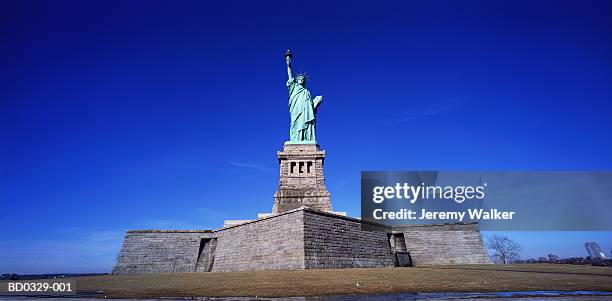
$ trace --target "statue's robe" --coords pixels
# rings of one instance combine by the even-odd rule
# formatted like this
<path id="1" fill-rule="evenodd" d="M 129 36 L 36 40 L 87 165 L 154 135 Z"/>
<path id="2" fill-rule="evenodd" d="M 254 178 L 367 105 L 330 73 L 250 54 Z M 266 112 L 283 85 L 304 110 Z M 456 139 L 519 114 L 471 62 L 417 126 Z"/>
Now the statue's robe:
<path id="1" fill-rule="evenodd" d="M 290 138 L 290 142 L 296 142 L 309 141 L 316 142 L 315 134 L 316 118 L 315 120 L 316 109 L 320 102 L 312 100 L 311 93 L 305 87 L 295 82 L 295 79 L 288 79 L 287 84 L 289 95 L 289 108 L 291 117 Z"/>

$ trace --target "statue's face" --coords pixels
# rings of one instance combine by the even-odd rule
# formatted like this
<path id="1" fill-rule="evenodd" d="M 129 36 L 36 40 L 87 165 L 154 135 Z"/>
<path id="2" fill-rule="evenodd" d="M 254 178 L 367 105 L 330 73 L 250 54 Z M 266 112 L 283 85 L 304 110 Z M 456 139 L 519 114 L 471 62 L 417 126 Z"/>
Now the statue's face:
<path id="1" fill-rule="evenodd" d="M 296 80 L 298 84 L 303 85 L 305 85 L 305 78 L 302 76 L 298 76 Z"/>

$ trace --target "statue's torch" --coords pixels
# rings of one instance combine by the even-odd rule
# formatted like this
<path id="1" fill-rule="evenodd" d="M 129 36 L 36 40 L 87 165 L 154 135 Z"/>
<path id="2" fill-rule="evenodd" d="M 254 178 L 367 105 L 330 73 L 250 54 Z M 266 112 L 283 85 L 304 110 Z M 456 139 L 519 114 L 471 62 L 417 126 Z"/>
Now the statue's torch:
<path id="1" fill-rule="evenodd" d="M 287 64 L 290 64 L 291 63 L 292 55 L 291 51 L 288 49 L 285 53 L 285 57 Z"/>

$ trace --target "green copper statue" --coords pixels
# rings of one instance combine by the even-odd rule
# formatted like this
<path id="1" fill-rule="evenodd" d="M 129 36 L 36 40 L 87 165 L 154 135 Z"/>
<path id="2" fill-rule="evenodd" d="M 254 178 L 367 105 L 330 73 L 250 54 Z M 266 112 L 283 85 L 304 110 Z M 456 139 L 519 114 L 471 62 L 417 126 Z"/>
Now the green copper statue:
<path id="1" fill-rule="evenodd" d="M 316 115 L 317 109 L 322 100 L 322 96 L 317 96 L 312 98 L 310 91 L 306 87 L 306 79 L 304 74 L 299 74 L 294 78 L 291 66 L 292 53 L 288 50 L 285 55 L 287 66 L 288 79 L 286 84 L 288 88 L 289 96 L 289 107 L 291 119 L 290 134 L 290 141 L 287 143 L 309 143 L 316 144 L 315 132 L 316 124 Z"/>

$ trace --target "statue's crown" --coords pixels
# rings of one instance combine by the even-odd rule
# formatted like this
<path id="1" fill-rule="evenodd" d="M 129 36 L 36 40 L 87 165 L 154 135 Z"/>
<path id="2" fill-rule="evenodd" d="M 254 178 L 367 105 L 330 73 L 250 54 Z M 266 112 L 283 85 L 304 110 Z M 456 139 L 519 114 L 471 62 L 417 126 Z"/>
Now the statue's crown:
<path id="1" fill-rule="evenodd" d="M 296 75 L 296 79 L 298 77 L 302 77 L 306 80 L 308 81 L 310 78 L 309 74 L 306 73 L 308 72 L 302 72 L 304 73 L 299 73 Z"/>

